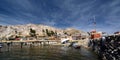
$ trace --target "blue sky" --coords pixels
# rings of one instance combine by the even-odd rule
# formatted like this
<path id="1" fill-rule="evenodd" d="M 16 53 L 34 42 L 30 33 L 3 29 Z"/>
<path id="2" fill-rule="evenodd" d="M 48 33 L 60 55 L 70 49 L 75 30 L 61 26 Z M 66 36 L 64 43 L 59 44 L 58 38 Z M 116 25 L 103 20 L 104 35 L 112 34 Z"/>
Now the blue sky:
<path id="1" fill-rule="evenodd" d="M 106 32 L 111 33 L 115 31 L 120 31 L 120 0 L 0 0 L 0 25 L 9 25 L 26 24 L 30 23 L 37 24 L 44 24 L 60 28 L 64 28 L 71 27 L 79 29 L 85 31 L 90 31 L 94 28 L 93 25 L 93 17 L 95 16 L 96 23 L 96 28 L 98 31 L 102 31 Z"/>

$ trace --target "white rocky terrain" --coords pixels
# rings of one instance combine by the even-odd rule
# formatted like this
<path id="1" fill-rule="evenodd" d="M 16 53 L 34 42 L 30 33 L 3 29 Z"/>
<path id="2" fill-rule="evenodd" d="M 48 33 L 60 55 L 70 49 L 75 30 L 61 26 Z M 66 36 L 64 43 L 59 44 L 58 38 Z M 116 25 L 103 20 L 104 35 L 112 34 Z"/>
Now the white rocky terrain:
<path id="1" fill-rule="evenodd" d="M 42 31 L 48 29 L 49 31 L 53 31 L 58 33 L 56 34 L 61 34 L 61 35 L 65 33 L 63 32 L 67 32 L 69 34 L 74 34 L 78 33 L 76 34 L 80 33 L 84 35 L 88 35 L 86 34 L 88 33 L 81 31 L 71 28 L 63 29 L 65 30 L 57 28 L 45 25 L 29 24 L 25 24 L 27 25 L 16 25 L 4 26 L 0 26 L 0 37 L 9 37 L 13 35 L 18 35 L 25 36 L 29 36 L 30 31 L 30 27 L 31 28 L 37 32 L 35 33 L 39 36 L 47 35 Z"/>

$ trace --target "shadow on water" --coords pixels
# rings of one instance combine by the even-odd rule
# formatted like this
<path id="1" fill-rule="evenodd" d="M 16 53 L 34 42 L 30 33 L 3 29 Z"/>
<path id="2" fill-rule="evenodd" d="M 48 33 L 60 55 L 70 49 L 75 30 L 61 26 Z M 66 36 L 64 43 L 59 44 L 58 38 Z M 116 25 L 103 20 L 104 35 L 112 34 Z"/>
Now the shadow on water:
<path id="1" fill-rule="evenodd" d="M 98 60 L 96 56 L 90 51 L 84 48 L 82 48 L 79 50 L 63 46 L 37 46 L 33 47 L 23 46 L 22 48 L 19 46 L 14 46 L 10 47 L 9 53 L 6 49 L 7 48 L 3 48 L 2 51 L 2 53 L 0 53 L 0 60 Z"/>

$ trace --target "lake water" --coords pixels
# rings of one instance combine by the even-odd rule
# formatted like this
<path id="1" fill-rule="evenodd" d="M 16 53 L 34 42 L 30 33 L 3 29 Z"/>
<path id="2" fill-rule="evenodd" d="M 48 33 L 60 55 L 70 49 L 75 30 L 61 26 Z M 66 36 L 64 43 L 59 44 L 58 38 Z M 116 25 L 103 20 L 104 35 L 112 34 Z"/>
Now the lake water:
<path id="1" fill-rule="evenodd" d="M 19 46 L 13 46 L 9 48 L 9 52 L 7 47 L 3 48 L 2 47 L 2 52 L 0 54 L 0 60 L 98 60 L 96 55 L 92 52 L 84 48 L 78 49 L 76 49 L 64 46 L 37 46 L 31 47 L 27 46 L 23 46 L 23 48 L 22 48 Z"/>

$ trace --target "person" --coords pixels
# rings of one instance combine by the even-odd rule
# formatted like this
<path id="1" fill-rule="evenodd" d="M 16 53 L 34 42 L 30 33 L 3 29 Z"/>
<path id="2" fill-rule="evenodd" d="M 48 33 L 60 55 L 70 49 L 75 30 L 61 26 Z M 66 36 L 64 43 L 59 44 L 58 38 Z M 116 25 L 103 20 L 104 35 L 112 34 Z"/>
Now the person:
<path id="1" fill-rule="evenodd" d="M 95 51 L 96 44 L 95 40 L 92 40 L 92 50 Z"/>
<path id="2" fill-rule="evenodd" d="M 92 44 L 92 40 L 90 39 L 88 43 L 88 46 L 89 48 Z"/>

